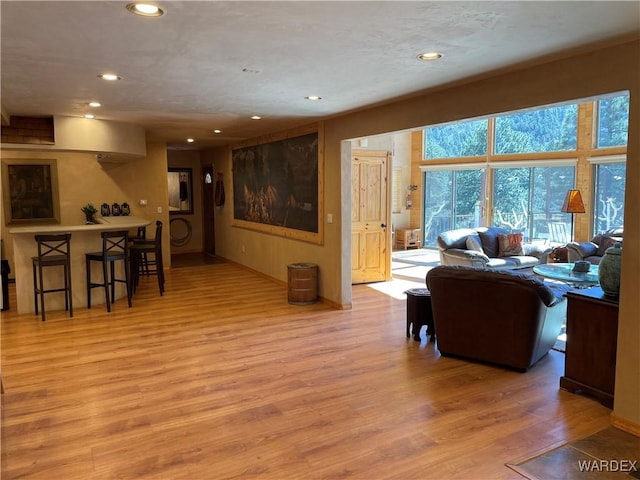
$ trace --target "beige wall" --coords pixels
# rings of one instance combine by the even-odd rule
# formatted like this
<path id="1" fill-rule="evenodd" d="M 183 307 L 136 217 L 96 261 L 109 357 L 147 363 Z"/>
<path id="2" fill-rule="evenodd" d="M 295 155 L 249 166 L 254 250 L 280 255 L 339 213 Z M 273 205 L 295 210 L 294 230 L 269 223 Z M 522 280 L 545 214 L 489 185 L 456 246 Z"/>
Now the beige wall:
<path id="1" fill-rule="evenodd" d="M 80 117 L 54 116 L 55 144 L 53 148 L 58 150 L 99 152 L 105 156 L 139 158 L 146 155 L 145 129 L 138 125 L 97 119 L 88 119 Z"/>
<path id="2" fill-rule="evenodd" d="M 216 242 L 218 254 L 284 282 L 287 263 L 302 261 L 319 263 L 319 294 L 334 305 L 348 308 L 351 302 L 350 269 L 350 171 L 348 167 L 350 143 L 345 140 L 420 127 L 428 125 L 589 97 L 626 90 L 630 91 L 631 118 L 627 162 L 626 205 L 640 205 L 640 40 L 629 42 L 597 50 L 452 87 L 432 91 L 420 96 L 324 121 L 324 157 L 325 213 L 333 214 L 333 224 L 325 224 L 324 245 L 319 246 L 231 227 L 232 208 L 229 199 L 216 218 Z M 638 344 L 640 328 L 636 313 L 640 310 L 640 249 L 626 249 L 623 259 L 615 414 L 625 421 L 640 425 L 640 351 Z M 625 222 L 625 245 L 638 245 L 640 241 L 640 209 L 627 208 Z M 230 150 L 209 152 L 211 160 L 224 171 L 226 179 L 231 179 Z"/>
<path id="3" fill-rule="evenodd" d="M 152 225 L 146 235 L 153 236 L 155 220 L 160 220 L 168 226 L 168 205 L 166 179 L 167 165 L 165 144 L 147 144 L 147 156 L 126 163 L 102 164 L 97 161 L 94 153 L 81 153 L 57 151 L 47 151 L 2 149 L 2 159 L 42 159 L 55 158 L 57 162 L 61 225 L 84 224 L 85 218 L 80 208 L 91 201 L 99 210 L 101 203 L 129 203 L 131 210 L 131 215 L 143 217 L 151 221 Z M 10 261 L 13 273 L 12 259 L 13 255 L 12 240 L 8 231 L 11 226 L 6 226 L 3 218 L 0 231 L 5 254 Z M 163 249 L 165 265 L 170 265 L 169 250 L 169 235 L 167 227 L 163 237 Z M 139 206 L 139 199 L 147 199 L 148 206 Z M 162 208 L 162 213 L 157 213 L 157 207 Z"/>
<path id="4" fill-rule="evenodd" d="M 406 197 L 409 193 L 408 186 L 414 183 L 411 178 L 412 160 L 412 151 L 411 144 L 412 134 L 409 132 L 402 132 L 393 135 L 393 151 L 392 164 L 393 168 L 401 168 L 400 195 L 402 198 L 402 205 L 401 212 L 396 214 L 392 214 L 392 223 L 395 229 L 402 228 L 411 228 L 411 215 L 416 209 L 420 202 L 419 192 L 414 190 L 411 194 L 414 206 L 410 209 L 406 209 Z M 392 178 L 396 173 L 392 172 Z M 422 182 L 417 183 L 419 186 Z"/>
<path id="5" fill-rule="evenodd" d="M 234 262 L 239 263 L 284 283 L 287 277 L 287 265 L 291 263 L 306 262 L 319 264 L 319 277 L 323 276 L 325 271 L 329 271 L 332 259 L 325 257 L 326 249 L 322 246 L 237 227 L 231 225 L 233 218 L 233 201 L 231 149 L 221 149 L 213 151 L 203 152 L 203 162 L 213 164 L 216 173 L 223 172 L 225 182 L 226 201 L 224 206 L 215 208 L 216 254 Z M 319 293 L 323 297 L 324 288 L 320 280 Z M 324 196 L 338 196 L 326 191 Z M 333 227 L 337 225 L 334 220 Z M 328 224 L 325 229 L 332 226 Z"/>
<path id="6" fill-rule="evenodd" d="M 188 168 L 192 169 L 193 207 L 193 214 L 171 214 L 169 219 L 182 218 L 190 223 L 192 230 L 192 236 L 187 244 L 179 246 L 170 246 L 171 254 L 202 252 L 203 248 L 202 186 L 201 177 L 201 166 L 200 159 L 201 155 L 200 151 L 192 150 L 169 150 L 167 153 L 168 167 Z M 182 228 L 176 234 L 180 236 L 185 233 Z"/>

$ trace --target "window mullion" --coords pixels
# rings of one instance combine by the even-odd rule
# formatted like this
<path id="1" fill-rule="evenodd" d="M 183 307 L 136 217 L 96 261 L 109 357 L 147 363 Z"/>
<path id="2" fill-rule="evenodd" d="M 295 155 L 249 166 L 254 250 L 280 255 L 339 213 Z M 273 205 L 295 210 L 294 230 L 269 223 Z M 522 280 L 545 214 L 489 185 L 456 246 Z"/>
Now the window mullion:
<path id="1" fill-rule="evenodd" d="M 495 153 L 494 154 L 495 138 L 495 117 L 492 116 L 487 119 L 488 123 L 487 128 L 487 163 L 493 160 Z"/>

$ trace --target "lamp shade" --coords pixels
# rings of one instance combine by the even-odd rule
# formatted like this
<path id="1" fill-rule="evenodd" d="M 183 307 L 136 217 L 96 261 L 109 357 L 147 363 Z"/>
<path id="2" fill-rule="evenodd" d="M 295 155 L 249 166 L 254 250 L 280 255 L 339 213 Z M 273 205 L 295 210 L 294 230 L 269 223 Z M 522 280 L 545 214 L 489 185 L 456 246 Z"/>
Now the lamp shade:
<path id="1" fill-rule="evenodd" d="M 565 213 L 585 213 L 585 209 L 581 195 L 579 190 L 568 190 L 566 195 L 564 201 L 561 211 Z"/>

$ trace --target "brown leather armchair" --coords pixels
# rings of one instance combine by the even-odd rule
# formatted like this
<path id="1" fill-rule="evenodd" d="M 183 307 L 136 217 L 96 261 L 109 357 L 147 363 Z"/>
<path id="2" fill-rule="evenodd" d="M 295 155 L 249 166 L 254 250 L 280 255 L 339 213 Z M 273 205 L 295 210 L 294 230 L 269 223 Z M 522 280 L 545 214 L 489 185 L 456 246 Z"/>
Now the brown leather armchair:
<path id="1" fill-rule="evenodd" d="M 427 273 L 426 282 L 431 294 L 431 302 L 438 349 L 443 356 L 456 356 L 506 366 L 524 372 L 553 348 L 566 317 L 566 301 L 563 294 L 571 288 L 560 284 L 548 284 L 531 275 L 510 271 L 499 271 L 460 266 L 437 266 Z"/>

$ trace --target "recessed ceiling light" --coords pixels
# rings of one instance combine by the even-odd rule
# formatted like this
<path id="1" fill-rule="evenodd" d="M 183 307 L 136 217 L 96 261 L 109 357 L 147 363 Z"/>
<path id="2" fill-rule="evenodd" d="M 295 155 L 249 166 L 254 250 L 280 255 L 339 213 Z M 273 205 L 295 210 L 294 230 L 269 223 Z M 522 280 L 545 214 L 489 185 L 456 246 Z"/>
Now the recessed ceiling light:
<path id="1" fill-rule="evenodd" d="M 259 120 L 263 117 L 257 116 L 259 115 L 255 115 L 251 117 L 251 119 L 255 120 Z"/>
<path id="2" fill-rule="evenodd" d="M 310 96 L 306 96 L 305 99 L 312 100 L 319 100 L 323 98 L 317 95 L 308 95 Z"/>
<path id="3" fill-rule="evenodd" d="M 441 59 L 443 56 L 443 54 L 439 52 L 425 52 L 418 55 L 417 58 L 424 61 L 429 61 Z"/>
<path id="4" fill-rule="evenodd" d="M 191 138 L 187 138 L 187 142 L 190 143 L 196 142 L 195 141 L 195 139 Z"/>
<path id="5" fill-rule="evenodd" d="M 104 73 L 97 76 L 100 78 L 107 81 L 115 81 L 120 80 L 123 78 L 115 74 L 109 73 Z"/>
<path id="6" fill-rule="evenodd" d="M 96 101 L 93 101 L 88 104 L 91 107 L 96 108 L 101 107 L 101 103 Z"/>
<path id="7" fill-rule="evenodd" d="M 126 7 L 129 12 L 142 16 L 153 17 L 157 17 L 161 16 L 165 13 L 163 9 L 151 3 L 129 3 Z"/>
<path id="8" fill-rule="evenodd" d="M 214 135 L 215 134 L 219 134 L 223 132 L 219 129 L 217 129 L 213 130 Z"/>
<path id="9" fill-rule="evenodd" d="M 96 117 L 92 114 L 86 114 L 85 113 L 84 118 L 89 119 L 93 119 Z"/>

